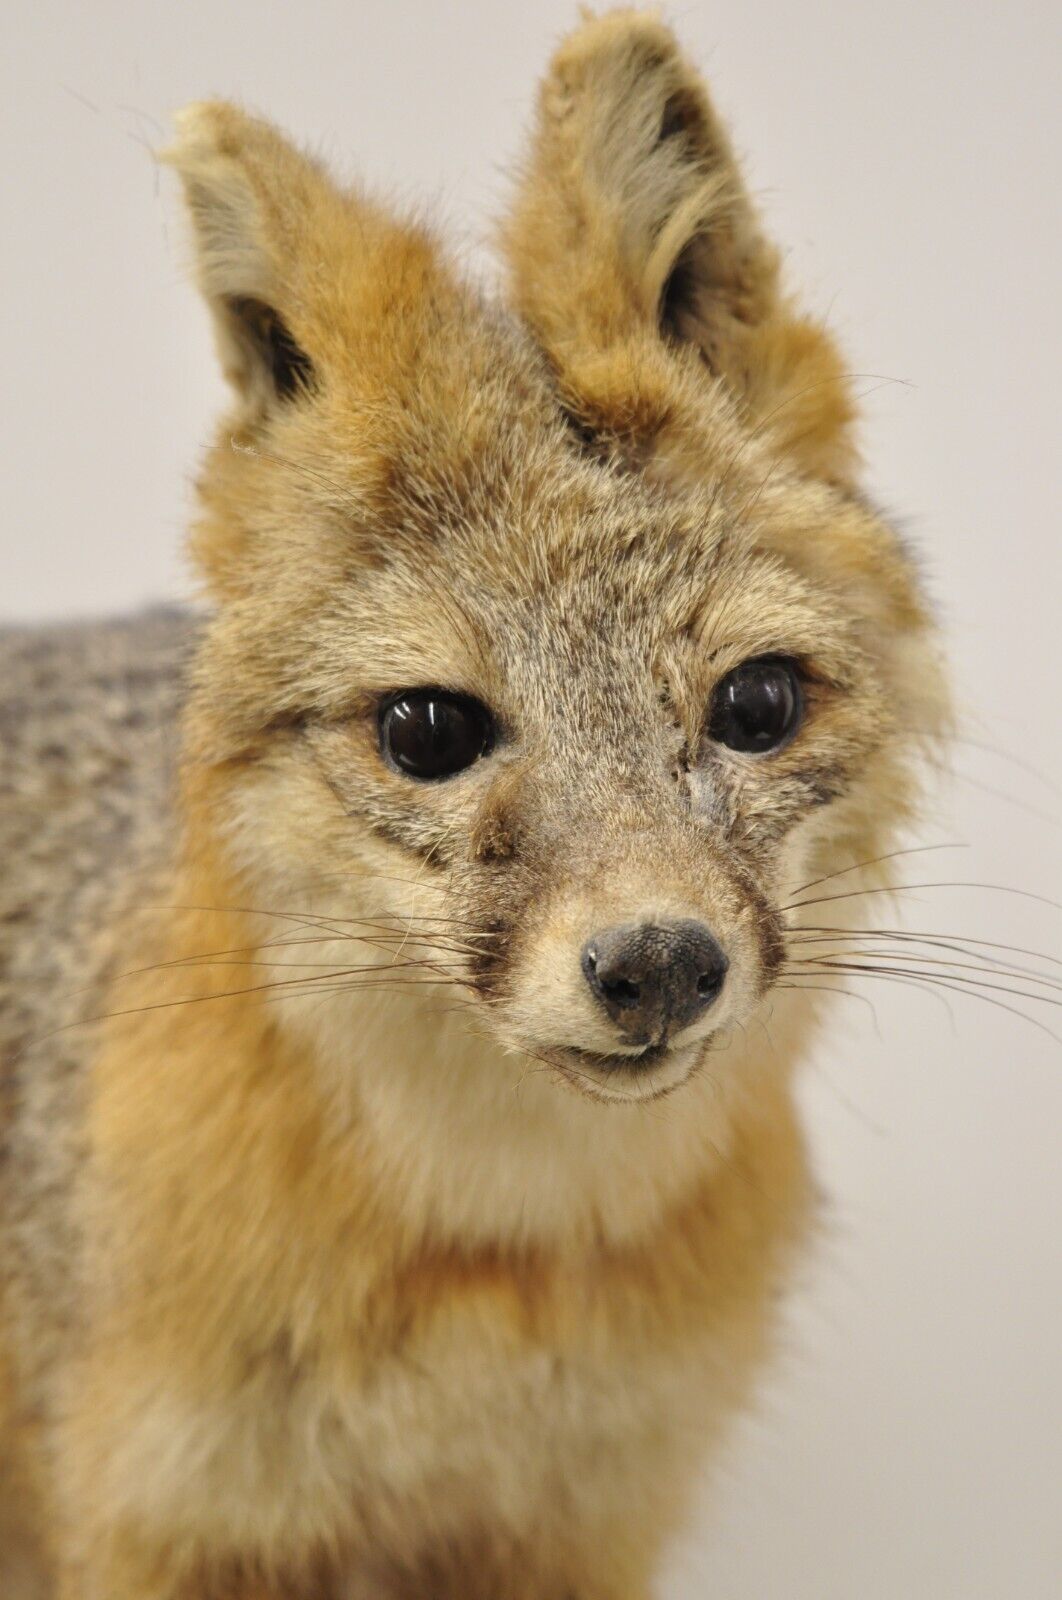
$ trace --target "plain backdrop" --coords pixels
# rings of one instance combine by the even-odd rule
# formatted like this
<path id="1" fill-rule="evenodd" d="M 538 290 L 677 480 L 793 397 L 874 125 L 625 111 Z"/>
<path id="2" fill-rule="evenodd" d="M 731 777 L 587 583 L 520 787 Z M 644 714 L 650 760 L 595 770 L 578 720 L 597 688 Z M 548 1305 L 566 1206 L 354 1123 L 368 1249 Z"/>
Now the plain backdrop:
<path id="1" fill-rule="evenodd" d="M 917 541 L 947 632 L 965 720 L 953 794 L 921 839 L 969 846 L 910 858 L 907 881 L 971 879 L 1060 898 L 1058 403 L 1058 8 L 1049 0 L 987 5 L 984 0 L 722 0 L 670 12 L 731 120 L 755 191 L 813 308 L 827 310 L 866 392 L 868 483 Z M 1062 1580 L 1062 1045 L 1026 1021 L 973 996 L 934 996 L 884 981 L 865 988 L 874 1008 L 839 998 L 803 1089 L 829 1223 L 787 1305 L 785 1346 L 754 1415 L 741 1424 L 659 1592 L 670 1600 L 1058 1600 Z M 378 188 L 431 205 L 476 264 L 526 122 L 534 80 L 556 36 L 576 19 L 571 2 L 328 0 L 179 0 L 4 3 L 1 99 L 5 174 L 0 405 L 4 464 L 0 619 L 107 613 L 188 590 L 178 556 L 193 470 L 221 397 L 204 316 L 191 291 L 172 182 L 150 155 L 179 104 L 214 92 L 243 99 Z M 924 888 L 902 897 L 910 925 L 1059 952 L 1058 912 L 1013 894 Z M 999 992 L 994 998 L 1056 1025 L 1061 1013 Z M 874 917 L 887 926 L 901 911 L 879 901 Z"/>

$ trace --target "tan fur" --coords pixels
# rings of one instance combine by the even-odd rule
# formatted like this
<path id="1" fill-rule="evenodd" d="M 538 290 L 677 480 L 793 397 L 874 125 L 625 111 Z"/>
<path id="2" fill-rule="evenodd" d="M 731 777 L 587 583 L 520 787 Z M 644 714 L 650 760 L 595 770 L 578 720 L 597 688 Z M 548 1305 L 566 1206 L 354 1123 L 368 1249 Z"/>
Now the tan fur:
<path id="1" fill-rule="evenodd" d="M 824 331 L 798 312 L 780 292 L 778 253 L 764 238 L 722 127 L 696 72 L 682 56 L 665 26 L 653 15 L 619 10 L 585 26 L 558 51 L 540 95 L 535 139 L 517 205 L 502 234 L 510 259 L 514 302 L 540 339 L 555 366 L 566 401 L 595 430 L 606 430 L 620 447 L 672 456 L 702 482 L 705 451 L 734 419 L 811 473 L 839 482 L 850 482 L 856 461 L 850 431 L 854 409 L 836 350 Z M 690 280 L 691 289 L 671 321 L 671 341 L 659 338 L 662 304 L 676 270 Z M 721 381 L 706 384 L 702 363 Z"/>
<path id="2" fill-rule="evenodd" d="M 502 234 L 515 317 L 462 284 L 433 236 L 330 180 L 267 125 L 223 104 L 186 111 L 172 156 L 192 212 L 198 273 L 237 399 L 204 471 L 192 550 L 211 598 L 183 713 L 178 820 L 123 887 L 94 960 L 103 982 L 64 1040 L 83 1084 L 62 1182 L 32 1179 L 42 1202 L 1 1258 L 8 1435 L 61 1600 L 500 1600 L 646 1600 L 662 1543 L 679 1524 L 699 1460 L 749 1393 L 770 1342 L 773 1308 L 812 1208 L 788 1081 L 812 1028 L 811 996 L 774 988 L 800 884 L 882 854 L 913 801 L 915 739 L 941 726 L 944 702 L 929 623 L 905 552 L 856 491 L 851 398 L 827 334 L 792 308 L 702 83 L 656 19 L 622 11 L 586 22 L 559 50 L 543 87 L 531 150 Z M 691 916 L 708 921 L 732 958 L 723 999 L 655 1071 L 593 1068 L 615 1039 L 581 978 L 576 954 L 594 928 L 626 919 Z M 380 695 L 416 684 L 452 686 L 493 707 L 504 733 L 494 754 L 447 783 L 416 785 L 381 761 L 374 720 Z M 778 651 L 807 664 L 807 724 L 770 760 L 731 757 L 706 740 L 705 711 L 719 677 L 749 657 Z M 12 1101 L 12 1159 L 41 1172 L 32 1072 L 23 1064 Z M 61 1190 L 71 1296 L 60 1319 L 49 1295 L 51 1196 Z M 31 1039 L 17 1057 L 48 1080 L 49 1046 Z"/>

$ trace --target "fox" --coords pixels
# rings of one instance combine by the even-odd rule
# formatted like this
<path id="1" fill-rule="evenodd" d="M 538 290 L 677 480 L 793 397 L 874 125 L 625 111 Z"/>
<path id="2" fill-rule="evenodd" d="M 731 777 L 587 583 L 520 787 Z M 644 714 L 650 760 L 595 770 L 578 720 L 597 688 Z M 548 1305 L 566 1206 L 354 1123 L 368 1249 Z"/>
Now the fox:
<path id="1" fill-rule="evenodd" d="M 497 238 L 498 286 L 470 282 L 432 224 L 338 180 L 263 119 L 222 101 L 188 107 L 169 150 L 232 404 L 202 465 L 190 550 L 202 601 L 107 621 L 5 629 L 0 791 L 0 1592 L 13 1600 L 647 1600 L 698 1483 L 769 1363 L 786 1287 L 815 1234 L 819 1203 L 792 1089 L 828 1008 L 820 941 L 846 928 L 843 904 L 824 928 L 819 885 L 851 871 L 887 884 L 895 841 L 920 808 L 925 756 L 949 731 L 949 696 L 937 628 L 915 557 L 862 488 L 854 382 L 830 332 L 794 300 L 701 75 L 655 12 L 587 13 L 550 61 Z"/>

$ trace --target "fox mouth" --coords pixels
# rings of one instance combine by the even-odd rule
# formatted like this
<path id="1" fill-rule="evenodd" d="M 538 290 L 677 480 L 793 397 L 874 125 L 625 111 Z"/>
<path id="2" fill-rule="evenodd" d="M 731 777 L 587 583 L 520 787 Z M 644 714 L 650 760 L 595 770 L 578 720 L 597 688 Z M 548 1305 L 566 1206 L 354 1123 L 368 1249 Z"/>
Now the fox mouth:
<path id="1" fill-rule="evenodd" d="M 643 1101 L 658 1098 L 678 1087 L 690 1076 L 700 1055 L 700 1044 L 675 1045 L 665 1041 L 627 1052 L 601 1053 L 572 1046 L 556 1047 L 542 1054 L 577 1089 L 599 1100 Z M 673 1071 L 659 1075 L 655 1069 L 666 1063 L 670 1064 Z"/>
<path id="2" fill-rule="evenodd" d="M 582 1064 L 593 1067 L 596 1071 L 609 1072 L 627 1070 L 643 1071 L 675 1053 L 672 1044 L 662 1041 L 629 1051 L 610 1053 L 601 1053 L 573 1047 L 565 1047 L 557 1053 L 565 1055 Z"/>

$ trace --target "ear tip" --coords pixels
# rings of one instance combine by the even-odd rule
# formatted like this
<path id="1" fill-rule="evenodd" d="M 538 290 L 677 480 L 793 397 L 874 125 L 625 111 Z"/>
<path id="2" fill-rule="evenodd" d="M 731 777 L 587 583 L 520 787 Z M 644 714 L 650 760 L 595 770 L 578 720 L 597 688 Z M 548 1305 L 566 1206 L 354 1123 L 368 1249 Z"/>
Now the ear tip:
<path id="1" fill-rule="evenodd" d="M 552 59 L 551 70 L 558 71 L 577 69 L 593 59 L 615 54 L 648 53 L 662 60 L 681 54 L 677 37 L 658 8 L 619 7 L 596 13 L 588 7 L 580 7 L 580 25 L 563 37 Z"/>
<path id="2" fill-rule="evenodd" d="M 221 101 L 202 100 L 189 103 L 174 112 L 172 118 L 174 135 L 159 153 L 159 160 L 180 170 L 188 170 L 200 164 L 203 159 L 223 153 L 225 145 L 225 124 L 230 113 L 236 113 L 236 108 Z"/>
<path id="3" fill-rule="evenodd" d="M 264 145 L 278 143 L 281 137 L 269 123 L 233 102 L 220 99 L 205 99 L 188 103 L 173 114 L 175 137 L 161 153 L 161 159 L 178 168 L 188 169 L 215 158 L 239 158 Z"/>
<path id="4" fill-rule="evenodd" d="M 581 24 L 562 38 L 553 55 L 539 90 L 539 108 L 547 126 L 565 122 L 580 105 L 597 107 L 607 121 L 611 117 L 628 123 L 640 117 L 639 107 L 649 117 L 648 104 L 665 103 L 673 94 L 681 92 L 690 105 L 702 105 L 707 94 L 699 73 L 686 55 L 675 33 L 657 9 L 620 8 L 596 14 L 584 9 Z"/>

